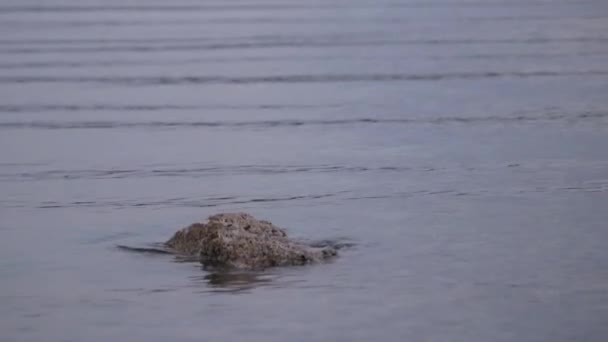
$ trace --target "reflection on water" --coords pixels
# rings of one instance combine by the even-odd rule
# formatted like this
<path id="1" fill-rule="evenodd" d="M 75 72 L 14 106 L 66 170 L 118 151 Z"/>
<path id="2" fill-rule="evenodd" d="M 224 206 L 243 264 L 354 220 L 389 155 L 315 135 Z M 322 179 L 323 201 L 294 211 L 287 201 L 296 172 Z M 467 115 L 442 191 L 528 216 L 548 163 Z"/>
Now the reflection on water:
<path id="1" fill-rule="evenodd" d="M 202 276 L 191 278 L 193 282 L 200 284 L 208 288 L 207 290 L 215 292 L 227 292 L 236 293 L 249 291 L 257 287 L 267 285 L 271 283 L 273 279 L 273 276 L 269 274 L 250 272 L 236 271 L 226 271 L 212 272 Z"/>
<path id="2" fill-rule="evenodd" d="M 208 290 L 215 292 L 231 292 L 236 293 L 251 290 L 257 287 L 270 285 L 272 281 L 274 286 L 285 286 L 289 283 L 284 279 L 280 279 L 285 275 L 284 271 L 290 269 L 289 267 L 282 267 L 278 268 L 252 271 L 246 271 L 234 269 L 221 268 L 201 265 L 201 275 L 191 277 L 194 283 L 202 286 L 204 293 Z M 151 243 L 149 244 L 140 246 L 116 245 L 117 249 L 135 254 L 164 256 L 171 255 L 173 262 L 199 264 L 199 260 L 197 256 L 192 256 L 176 255 L 166 248 L 163 243 Z M 311 240 L 305 239 L 296 239 L 301 243 L 317 248 L 333 247 L 341 253 L 346 249 L 355 247 L 356 245 L 350 238 L 341 238 L 339 239 Z M 141 289 L 145 292 L 158 292 L 171 291 L 171 289 L 157 289 L 147 290 Z M 341 256 L 339 255 L 321 264 L 328 264 Z M 299 268 L 313 267 L 316 265 L 307 265 Z"/>

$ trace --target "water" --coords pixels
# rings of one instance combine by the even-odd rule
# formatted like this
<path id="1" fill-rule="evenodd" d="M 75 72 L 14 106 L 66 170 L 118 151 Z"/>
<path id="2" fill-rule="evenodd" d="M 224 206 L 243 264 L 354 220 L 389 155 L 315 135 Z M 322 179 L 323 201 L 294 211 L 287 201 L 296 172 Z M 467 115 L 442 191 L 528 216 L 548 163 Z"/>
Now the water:
<path id="1" fill-rule="evenodd" d="M 608 4 L 601 0 L 474 1 L 468 0 L 329 1 L 257 0 L 211 1 L 4 1 L 0 5 L 0 337 L 2 341 L 389 341 L 605 341 L 608 337 L 608 196 Z M 295 237 L 353 242 L 330 264 L 253 273 L 213 273 L 166 255 L 132 254 L 115 248 L 117 244 L 142 245 L 166 240 L 177 229 L 219 211 L 246 211 L 285 227 Z"/>

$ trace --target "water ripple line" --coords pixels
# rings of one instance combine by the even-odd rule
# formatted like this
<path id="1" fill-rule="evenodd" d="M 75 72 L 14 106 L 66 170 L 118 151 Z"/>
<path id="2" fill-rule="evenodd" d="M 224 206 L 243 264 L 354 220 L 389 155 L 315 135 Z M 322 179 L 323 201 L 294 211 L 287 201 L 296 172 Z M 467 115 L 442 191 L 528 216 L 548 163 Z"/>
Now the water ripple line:
<path id="1" fill-rule="evenodd" d="M 475 80 L 493 78 L 537 78 L 541 77 L 590 76 L 602 77 L 608 75 L 608 70 L 575 70 L 567 71 L 545 70 L 537 71 L 495 71 L 473 72 L 431 73 L 423 74 L 409 73 L 395 74 L 397 73 L 385 74 L 376 73 L 368 74 L 325 74 L 321 75 L 303 74 L 267 76 L 117 76 L 7 76 L 0 76 L 0 83 L 6 84 L 59 83 L 75 84 L 82 83 L 103 84 L 133 86 L 186 85 L 202 85 L 225 84 L 245 85 L 254 84 L 286 84 L 375 82 L 434 81 L 467 80 Z"/>
<path id="2" fill-rule="evenodd" d="M 412 40 L 394 39 L 347 39 L 347 37 L 338 37 L 330 39 L 321 39 L 313 37 L 305 38 L 289 37 L 285 38 L 279 37 L 270 39 L 266 38 L 257 40 L 199 43 L 194 42 L 190 43 L 162 45 L 138 44 L 99 46 L 71 46 L 57 47 L 53 46 L 15 47 L 0 48 L 0 54 L 10 54 L 75 53 L 126 52 L 179 51 L 206 51 L 240 49 L 251 49 L 319 47 L 325 49 L 338 47 L 383 46 L 424 45 L 474 45 L 497 44 L 528 44 L 573 43 L 608 43 L 608 37 L 596 37 L 582 36 L 584 37 L 546 38 L 538 38 L 516 39 L 511 38 L 495 39 L 481 39 L 477 38 L 459 39 L 416 39 Z M 118 23 L 108 23 L 108 26 L 116 26 Z"/>
<path id="3" fill-rule="evenodd" d="M 580 113 L 558 113 L 524 114 L 512 116 L 451 116 L 426 118 L 422 117 L 404 118 L 376 118 L 372 117 L 348 119 L 304 120 L 293 119 L 279 120 L 241 121 L 141 121 L 137 122 L 121 121 L 58 121 L 40 120 L 18 121 L 0 121 L 0 129 L 38 129 L 53 130 L 76 129 L 138 129 L 217 128 L 271 129 L 278 128 L 322 126 L 376 125 L 385 124 L 463 124 L 486 123 L 511 123 L 549 121 L 559 121 L 580 122 L 588 120 L 600 120 L 608 117 L 608 112 L 600 111 L 587 111 Z"/>

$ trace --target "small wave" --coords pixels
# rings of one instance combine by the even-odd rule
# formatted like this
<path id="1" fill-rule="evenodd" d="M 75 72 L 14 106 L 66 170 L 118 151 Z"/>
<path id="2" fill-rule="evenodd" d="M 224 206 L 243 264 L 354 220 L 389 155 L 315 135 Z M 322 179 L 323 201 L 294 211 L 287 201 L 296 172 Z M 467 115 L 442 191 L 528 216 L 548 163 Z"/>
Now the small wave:
<path id="1" fill-rule="evenodd" d="M 56 177 L 69 176 L 73 179 L 83 179 L 108 176 L 113 173 L 120 177 L 132 177 L 136 178 L 161 176 L 198 177 L 213 175 L 232 176 L 239 174 L 247 175 L 265 173 L 271 175 L 277 173 L 316 173 L 333 172 L 346 176 L 350 173 L 368 172 L 381 177 L 382 172 L 409 173 L 414 177 L 425 176 L 429 173 L 435 174 L 433 178 L 443 179 L 443 175 L 460 175 L 472 180 L 477 175 L 495 174 L 510 177 L 522 177 L 523 182 L 510 183 L 506 186 L 498 182 L 484 186 L 480 184 L 445 184 L 427 188 L 414 187 L 405 190 L 373 191 L 358 189 L 344 189 L 330 192 L 312 193 L 302 193 L 261 196 L 241 196 L 226 194 L 217 194 L 206 197 L 169 197 L 153 199 L 119 199 L 85 198 L 75 201 L 52 200 L 39 202 L 21 202 L 13 200 L 0 201 L 3 208 L 22 208 L 31 207 L 47 209 L 80 208 L 126 209 L 191 208 L 213 208 L 247 206 L 307 205 L 337 203 L 348 201 L 419 198 L 424 197 L 439 197 L 443 198 L 467 196 L 519 196 L 523 194 L 561 193 L 568 192 L 591 193 L 608 193 L 608 180 L 604 177 L 582 181 L 564 182 L 559 175 L 568 173 L 572 170 L 594 170 L 599 175 L 608 166 L 607 162 L 564 160 L 557 160 L 546 162 L 507 162 L 499 164 L 472 165 L 441 165 L 412 167 L 396 165 L 363 166 L 349 165 L 241 165 L 210 168 L 138 170 L 61 170 L 23 174 L 13 174 L 3 173 L 0 177 L 4 181 L 15 182 L 24 178 L 45 180 Z M 554 175 L 550 179 L 545 176 L 530 182 L 529 176 L 540 171 Z"/>
<path id="2" fill-rule="evenodd" d="M 28 5 L 8 5 L 0 6 L 0 13 L 10 14 L 15 13 L 71 13 L 104 12 L 164 12 L 223 11 L 279 11 L 302 10 L 377 9 L 376 5 L 372 3 L 354 4 L 349 3 L 339 4 L 325 4 L 317 3 L 313 4 L 261 3 L 257 4 L 237 3 L 232 4 L 222 3 L 211 3 L 209 4 L 161 5 L 155 4 L 143 6 L 139 5 L 62 5 L 50 6 Z M 555 1 L 468 1 L 455 3 L 450 1 L 432 1 L 430 2 L 387 3 L 382 6 L 393 9 L 430 8 L 495 7 L 530 7 L 555 6 Z M 559 4 L 573 4 L 578 2 L 563 1 Z"/>
<path id="3" fill-rule="evenodd" d="M 585 112 L 576 114 L 560 113 L 529 114 L 513 116 L 442 117 L 430 118 L 413 118 L 409 119 L 389 118 L 385 119 L 377 118 L 338 119 L 330 120 L 273 120 L 251 121 L 147 121 L 137 122 L 111 121 L 45 121 L 41 120 L 8 122 L 0 122 L 0 129 L 121 129 L 154 128 L 166 129 L 177 128 L 264 128 L 322 126 L 365 125 L 392 124 L 430 124 L 509 123 L 564 120 L 577 121 L 588 119 L 602 119 L 608 117 L 608 112 Z"/>
<path id="4" fill-rule="evenodd" d="M 191 106 L 163 105 L 0 105 L 0 112 L 11 113 L 34 112 L 63 111 L 61 112 L 84 111 L 147 111 L 170 110 L 181 110 L 202 109 L 201 107 Z"/>
<path id="5" fill-rule="evenodd" d="M 170 251 L 165 248 L 160 244 L 153 244 L 149 246 L 140 247 L 123 245 L 117 245 L 116 247 L 121 250 L 131 252 L 145 253 L 154 254 L 164 254 L 162 255 L 172 254 Z"/>
<path id="6" fill-rule="evenodd" d="M 23 46 L 31 45 L 43 47 L 47 46 L 54 47 L 58 45 L 74 46 L 85 49 L 89 45 L 107 47 L 128 47 L 133 45 L 140 46 L 146 45 L 155 46 L 162 44 L 171 44 L 170 47 L 175 47 L 184 44 L 190 45 L 199 44 L 215 44 L 227 41 L 223 39 L 204 37 L 177 37 L 137 38 L 70 38 L 26 39 L 0 39 L 0 46 Z M 519 43 L 570 42 L 603 42 L 608 41 L 608 37 L 580 36 L 582 37 L 551 37 L 543 38 L 539 37 L 519 38 L 467 38 L 461 39 L 453 38 L 385 40 L 388 41 L 415 44 L 435 44 L 490 43 Z M 231 38 L 227 45 L 238 43 L 252 44 L 256 42 L 265 43 L 305 43 L 324 42 L 328 43 L 336 41 L 347 43 L 366 42 L 365 37 L 354 37 L 349 34 L 331 34 L 325 33 L 321 35 L 298 35 L 288 36 L 280 34 L 268 35 L 244 35 Z M 385 38 L 395 35 L 390 31 L 379 31 L 374 34 Z M 495 17 L 481 17 L 477 19 L 497 20 Z M 508 17 L 516 20 L 520 17 Z M 598 19 L 608 18 L 608 17 L 599 17 Z M 333 21 L 334 17 L 329 19 Z"/>
<path id="7" fill-rule="evenodd" d="M 420 174 L 425 173 L 494 172 L 499 169 L 508 172 L 535 172 L 548 169 L 580 167 L 582 162 L 573 163 L 540 163 L 516 163 L 494 164 L 477 166 L 457 167 L 448 165 L 422 166 L 417 167 L 401 165 L 378 165 L 374 166 L 325 164 L 315 165 L 232 165 L 201 167 L 162 168 L 146 167 L 135 169 L 85 169 L 47 170 L 35 172 L 6 172 L 0 173 L 0 180 L 9 182 L 26 180 L 30 181 L 63 179 L 68 180 L 123 179 L 137 179 L 163 177 L 197 178 L 219 176 L 258 175 L 305 174 L 315 174 L 332 173 L 345 174 L 368 173 L 407 173 Z M 308 198 L 316 198 L 331 197 L 326 195 L 310 195 L 306 197 L 256 198 L 245 200 L 249 202 L 267 202 Z M 240 201 L 236 196 L 212 196 L 202 199 L 208 202 L 229 202 L 234 203 Z M 604 163 L 586 163 L 585 168 L 602 170 L 608 166 Z M 187 197 L 168 198 L 166 201 L 178 203 L 186 203 L 191 202 Z M 84 206 L 96 204 L 90 201 L 74 201 L 73 205 Z M 606 181 L 596 181 L 584 183 L 593 186 L 598 185 L 605 185 Z M 44 203 L 52 205 L 56 203 Z"/>
<path id="8" fill-rule="evenodd" d="M 247 62 L 291 61 L 332 60 L 374 60 L 383 61 L 386 57 L 378 56 L 346 55 L 274 55 L 270 56 L 242 56 L 175 59 L 149 60 L 145 59 L 129 60 L 111 59 L 103 60 L 88 60 L 76 61 L 52 60 L 41 62 L 18 62 L 0 63 L 0 69 L 31 69 L 64 68 L 75 69 L 101 66 L 106 67 L 131 66 L 166 66 L 172 64 L 185 65 L 206 63 L 204 64 L 216 63 L 225 64 Z M 599 57 L 608 55 L 608 51 L 569 51 L 571 52 L 549 53 L 544 52 L 536 53 L 487 53 L 452 55 L 431 55 L 408 57 L 413 59 L 436 60 L 495 60 L 564 58 L 583 57 Z"/>
<path id="9" fill-rule="evenodd" d="M 305 241 L 307 240 L 302 241 L 313 247 L 318 248 L 323 248 L 330 247 L 334 248 L 338 250 L 342 249 L 351 248 L 357 246 L 356 242 L 348 238 L 344 237 L 343 238 L 327 239 L 323 240 Z"/>
<path id="10" fill-rule="evenodd" d="M 344 106 L 341 104 L 320 104 L 316 105 L 298 104 L 268 104 L 246 105 L 193 105 L 189 106 L 177 105 L 118 105 L 106 104 L 84 105 L 41 104 L 5 105 L 0 105 L 0 113 L 49 112 L 71 112 L 94 111 L 122 111 L 126 112 L 135 111 L 170 111 L 203 110 L 250 110 L 254 109 L 269 110 L 304 109 L 338 108 Z"/>
<path id="11" fill-rule="evenodd" d="M 288 16 L 284 17 L 272 16 L 259 17 L 243 16 L 239 17 L 229 16 L 219 16 L 196 19 L 184 19 L 180 20 L 159 18 L 138 20 L 131 17 L 125 19 L 105 20 L 37 20 L 33 21 L 7 20 L 0 21 L 0 26 L 14 28 L 19 27 L 58 28 L 93 27 L 154 27 L 169 26 L 173 27 L 180 26 L 228 26 L 238 24 L 253 24 L 264 25 L 273 24 L 305 26 L 310 25 L 349 23 L 355 22 L 363 24 L 376 19 L 363 17 L 355 18 L 349 18 L 341 16 L 332 16 L 320 15 L 313 17 L 300 17 Z M 542 21 L 589 20 L 606 20 L 606 15 L 573 15 L 559 16 L 555 15 L 541 16 L 528 15 L 524 16 L 495 16 L 484 17 L 453 17 L 444 19 L 455 23 L 462 22 L 481 23 L 489 21 L 494 22 L 498 21 L 509 22 Z M 406 24 L 412 23 L 412 18 L 404 17 L 383 17 L 383 23 Z M 424 21 L 429 19 L 419 16 L 415 21 Z"/>
<path id="12" fill-rule="evenodd" d="M 210 198 L 200 199 L 188 199 L 184 198 L 174 199 L 166 199 L 155 201 L 138 201 L 134 200 L 112 201 L 76 201 L 70 202 L 46 201 L 38 204 L 35 208 L 42 209 L 83 208 L 110 208 L 114 209 L 137 208 L 166 208 L 177 207 L 200 208 L 207 208 L 248 204 L 260 204 L 280 202 L 287 202 L 309 200 L 316 200 L 325 198 L 334 197 L 342 192 L 331 193 L 299 195 L 280 197 L 261 197 L 245 198 L 230 200 L 219 200 Z"/>
<path id="13" fill-rule="evenodd" d="M 0 173 L 0 181 L 29 180 L 50 180 L 55 179 L 72 180 L 95 179 L 116 179 L 158 177 L 179 177 L 196 178 L 220 175 L 269 175 L 303 173 L 342 173 L 379 172 L 401 172 L 413 170 L 412 168 L 400 166 L 381 166 L 375 167 L 336 165 L 237 165 L 233 166 L 178 168 L 125 169 L 97 170 L 51 170 L 36 172 L 6 173 Z M 235 200 L 235 197 L 227 196 L 209 197 L 208 200 L 215 201 Z M 73 202 L 78 205 L 86 205 L 88 202 Z M 172 200 L 183 200 L 183 198 L 177 198 Z M 256 202 L 265 200 L 252 200 Z"/>
<path id="14" fill-rule="evenodd" d="M 73 77 L 49 76 L 0 76 L 0 83 L 9 84 L 40 83 L 86 83 L 137 86 L 164 85 L 199 85 L 222 84 L 238 84 L 242 85 L 271 83 L 276 84 L 323 83 L 379 82 L 428 81 L 473 80 L 492 78 L 527 78 L 573 76 L 608 76 L 608 70 L 548 71 L 532 71 L 528 72 L 510 71 L 464 72 L 429 74 L 356 74 L 295 75 L 234 77 L 222 76 L 135 76 L 131 77 L 121 76 L 77 76 Z"/>
<path id="15" fill-rule="evenodd" d="M 334 193 L 277 197 L 242 199 L 230 201 L 215 201 L 190 199 L 174 200 L 168 199 L 153 201 L 120 200 L 114 201 L 89 201 L 85 204 L 74 202 L 47 201 L 42 203 L 16 206 L 8 203 L 2 207 L 12 208 L 17 207 L 23 208 L 32 206 L 38 209 L 94 208 L 117 209 L 198 208 L 231 207 L 238 205 L 257 205 L 267 203 L 276 204 L 282 202 L 294 204 L 299 201 L 307 201 L 308 204 L 313 203 L 320 204 L 319 199 L 333 198 L 331 202 L 323 201 L 323 205 L 330 203 L 339 203 L 343 201 L 362 201 L 396 199 L 409 199 L 425 197 L 438 197 L 445 198 L 466 196 L 470 197 L 499 196 L 518 196 L 530 194 L 541 194 L 571 192 L 594 193 L 608 193 L 608 183 L 605 181 L 585 182 L 584 184 L 547 186 L 543 185 L 527 186 L 458 189 L 454 188 L 413 190 L 372 194 L 360 194 L 354 191 L 342 191 Z"/>
<path id="16" fill-rule="evenodd" d="M 608 37 L 583 37 L 549 38 L 507 39 L 416 39 L 412 40 L 394 39 L 355 39 L 344 37 L 337 37 L 329 39 L 325 37 L 308 37 L 300 38 L 296 37 L 288 38 L 278 38 L 247 41 L 225 42 L 197 43 L 159 45 L 143 44 L 138 44 L 99 46 L 71 46 L 57 47 L 53 46 L 33 47 L 16 47 L 0 48 L 0 53 L 4 54 L 77 53 L 122 52 L 186 51 L 241 49 L 254 49 L 304 47 L 320 47 L 325 49 L 335 47 L 361 46 L 440 45 L 527 44 L 570 43 L 608 43 Z M 117 23 L 107 23 L 107 26 L 117 26 Z"/>

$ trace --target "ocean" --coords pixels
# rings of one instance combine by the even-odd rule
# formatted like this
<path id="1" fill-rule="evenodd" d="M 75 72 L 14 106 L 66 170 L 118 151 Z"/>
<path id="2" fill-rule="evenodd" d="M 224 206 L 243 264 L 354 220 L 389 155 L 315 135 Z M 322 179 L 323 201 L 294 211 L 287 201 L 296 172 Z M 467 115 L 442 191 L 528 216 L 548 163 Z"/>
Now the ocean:
<path id="1" fill-rule="evenodd" d="M 325 0 L 204 0 L 108 0 L 0 1 L 0 341 L 42 341 L 296 341 L 605 342 L 608 336 L 608 2 L 601 0 Z M 166 255 L 128 253 L 116 245 L 143 246 L 167 240 L 176 230 L 216 213 L 244 211 L 284 227 L 296 238 L 347 242 L 339 257 L 325 264 L 251 272 L 218 272 Z"/>

